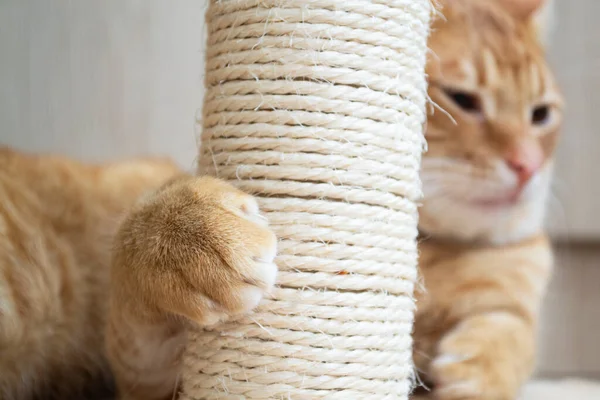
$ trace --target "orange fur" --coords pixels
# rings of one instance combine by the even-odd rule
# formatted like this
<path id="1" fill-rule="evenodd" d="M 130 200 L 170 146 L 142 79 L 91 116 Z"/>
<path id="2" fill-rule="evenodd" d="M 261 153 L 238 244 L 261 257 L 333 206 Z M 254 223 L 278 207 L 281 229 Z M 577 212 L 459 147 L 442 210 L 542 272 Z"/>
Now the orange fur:
<path id="1" fill-rule="evenodd" d="M 445 0 L 444 17 L 434 22 L 430 45 L 432 51 L 427 67 L 430 82 L 429 95 L 446 113 L 437 109 L 429 116 L 426 132 L 428 151 L 423 158 L 422 177 L 425 197 L 420 216 L 420 230 L 422 234 L 420 267 L 424 288 L 417 291 L 418 308 L 415 325 L 415 362 L 424 380 L 433 387 L 432 397 L 441 400 L 515 400 L 520 387 L 532 371 L 535 358 L 535 335 L 539 309 L 552 266 L 552 253 L 542 228 L 551 175 L 553 157 L 561 120 L 561 98 L 537 37 L 534 15 L 542 1 L 484 0 Z"/>
<path id="2" fill-rule="evenodd" d="M 275 252 L 275 238 L 260 217 L 254 199 L 221 182 L 212 179 L 185 176 L 168 160 L 142 159 L 99 166 L 86 165 L 66 158 L 32 155 L 0 148 L 0 398 L 7 400 L 90 398 L 85 391 L 94 382 L 106 383 L 110 378 L 107 355 L 113 367 L 122 399 L 170 399 L 175 389 L 178 360 L 184 328 L 188 324 L 207 324 L 253 308 L 274 282 L 276 269 L 272 263 Z M 114 249 L 111 269 L 111 246 L 114 238 Z"/>

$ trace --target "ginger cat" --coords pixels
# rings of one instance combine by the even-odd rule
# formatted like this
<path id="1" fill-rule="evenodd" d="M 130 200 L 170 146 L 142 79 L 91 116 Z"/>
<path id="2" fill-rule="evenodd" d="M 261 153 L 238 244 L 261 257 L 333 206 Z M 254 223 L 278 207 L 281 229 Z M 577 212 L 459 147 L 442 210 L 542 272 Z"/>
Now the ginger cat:
<path id="1" fill-rule="evenodd" d="M 424 156 L 421 174 L 425 198 L 420 213 L 420 269 L 424 287 L 417 292 L 414 359 L 423 381 L 431 388 L 430 397 L 439 400 L 514 400 L 534 366 L 536 329 L 540 305 L 552 268 L 552 252 L 542 227 L 552 172 L 553 157 L 561 120 L 562 100 L 544 56 L 536 25 L 536 15 L 544 3 L 539 0 L 447 0 L 443 2 L 443 16 L 434 22 L 429 44 L 432 51 L 427 66 L 430 98 L 444 111 L 436 110 L 429 116 L 426 131 L 428 150 Z"/>
<path id="2" fill-rule="evenodd" d="M 99 166 L 86 165 L 62 158 L 30 155 L 0 148 L 0 381 L 1 400 L 58 399 L 86 399 L 90 382 L 108 380 L 110 362 L 121 399 L 140 400 L 171 399 L 176 389 L 178 360 L 188 324 L 208 324 L 252 309 L 275 282 L 276 269 L 273 263 L 277 241 L 264 222 L 253 199 L 218 180 L 185 176 L 168 161 L 145 159 Z M 419 293 L 415 330 L 415 362 L 438 400 L 512 400 L 533 367 L 537 313 L 551 268 L 551 250 L 541 227 L 552 168 L 552 158 L 561 118 L 559 94 L 544 58 L 532 18 L 541 0 L 445 0 L 444 19 L 436 20 L 430 43 L 434 54 L 429 59 L 430 97 L 456 119 L 437 111 L 428 119 L 427 136 L 430 148 L 423 161 L 424 206 L 421 210 L 421 270 L 427 290 Z"/>
<path id="3" fill-rule="evenodd" d="M 155 159 L 142 159 L 104 165 L 86 165 L 64 158 L 27 154 L 0 147 L 0 400 L 59 399 L 90 399 L 101 393 L 94 382 L 102 384 L 110 380 L 107 357 L 111 364 L 121 399 L 141 400 L 172 399 L 176 389 L 177 365 L 185 335 L 185 327 L 191 324 L 206 324 L 252 309 L 274 283 L 276 239 L 259 214 L 257 204 L 253 198 L 218 180 L 183 175 L 171 162 Z"/>

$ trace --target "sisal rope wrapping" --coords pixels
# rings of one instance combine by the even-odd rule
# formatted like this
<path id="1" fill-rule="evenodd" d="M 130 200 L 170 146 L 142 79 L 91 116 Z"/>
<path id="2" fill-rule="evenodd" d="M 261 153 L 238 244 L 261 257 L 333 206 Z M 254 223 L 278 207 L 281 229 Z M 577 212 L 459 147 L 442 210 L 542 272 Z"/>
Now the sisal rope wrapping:
<path id="1" fill-rule="evenodd" d="M 217 176 L 256 196 L 279 240 L 277 264 L 280 270 L 274 298 L 265 299 L 253 315 L 200 332 L 191 333 L 182 371 L 182 399 L 407 399 L 412 375 L 411 334 L 414 310 L 413 287 L 416 276 L 417 201 L 421 194 L 418 172 L 423 143 L 422 128 L 425 118 L 426 84 L 424 69 L 431 6 L 429 0 L 211 0 L 207 15 L 208 33 L 206 86 L 200 171 Z"/>

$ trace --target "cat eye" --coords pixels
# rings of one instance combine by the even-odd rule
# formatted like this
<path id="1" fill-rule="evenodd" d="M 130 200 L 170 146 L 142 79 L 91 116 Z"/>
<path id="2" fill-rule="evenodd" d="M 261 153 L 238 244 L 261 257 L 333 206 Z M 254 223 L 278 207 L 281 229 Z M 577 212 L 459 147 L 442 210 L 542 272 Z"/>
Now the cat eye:
<path id="1" fill-rule="evenodd" d="M 550 110 L 549 106 L 545 105 L 541 105 L 535 107 L 532 112 L 531 119 L 532 124 L 537 125 L 542 125 L 548 121 L 550 114 Z"/>
<path id="2" fill-rule="evenodd" d="M 459 107 L 463 110 L 467 112 L 473 113 L 477 113 L 481 111 L 481 105 L 478 96 L 467 92 L 446 89 L 445 92 L 448 97 Z"/>

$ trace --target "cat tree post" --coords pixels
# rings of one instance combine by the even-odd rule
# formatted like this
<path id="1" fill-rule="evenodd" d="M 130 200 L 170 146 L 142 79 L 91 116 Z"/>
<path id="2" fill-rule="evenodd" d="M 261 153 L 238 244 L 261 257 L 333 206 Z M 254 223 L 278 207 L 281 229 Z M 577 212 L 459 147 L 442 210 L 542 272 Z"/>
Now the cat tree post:
<path id="1" fill-rule="evenodd" d="M 182 399 L 406 399 L 412 385 L 411 336 L 414 304 L 412 296 L 416 273 L 417 201 L 421 194 L 418 172 L 423 144 L 422 128 L 425 120 L 426 84 L 424 70 L 431 4 L 426 0 L 211 0 L 207 16 L 208 33 L 206 83 L 200 170 L 229 181 L 256 196 L 280 241 L 277 261 L 280 271 L 274 299 L 265 299 L 253 315 L 206 331 L 191 333 L 182 375 Z"/>

